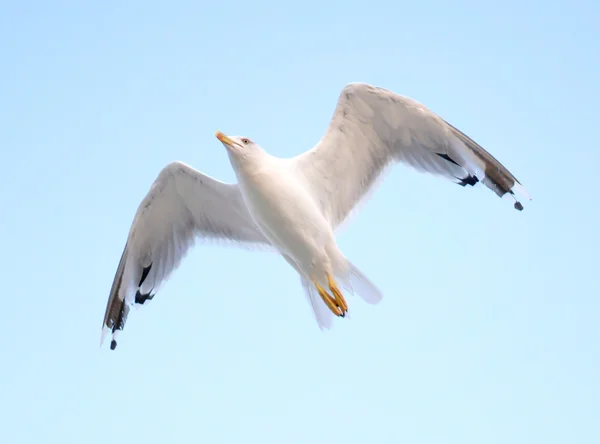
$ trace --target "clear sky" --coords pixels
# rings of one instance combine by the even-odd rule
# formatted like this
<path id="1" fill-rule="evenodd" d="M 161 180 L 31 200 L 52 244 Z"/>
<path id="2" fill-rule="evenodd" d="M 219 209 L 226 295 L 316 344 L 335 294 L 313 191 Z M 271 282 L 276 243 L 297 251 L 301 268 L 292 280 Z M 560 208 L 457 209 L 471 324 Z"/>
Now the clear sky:
<path id="1" fill-rule="evenodd" d="M 20 443 L 370 443 L 543 444 L 600 442 L 599 260 L 598 125 L 600 30 L 598 1 L 306 2 L 299 3 L 156 1 L 4 1 L 0 3 L 0 139 L 2 218 L 0 267 L 3 278 L 0 350 L 0 443 Z M 290 157 L 313 146 L 325 130 L 341 88 L 349 81 L 371 82 L 421 101 L 483 145 L 518 177 L 534 199 L 520 212 L 482 186 L 465 189 L 399 165 L 338 237 L 343 252 L 384 292 L 384 301 L 376 307 L 349 296 L 351 320 L 337 320 L 331 332 L 319 331 L 294 270 L 278 255 L 198 244 L 149 305 L 131 312 L 116 352 L 99 346 L 102 319 L 111 283 L 136 208 L 163 165 L 177 159 L 222 180 L 235 180 L 223 147 L 214 137 L 215 130 L 251 137 L 273 154 Z"/>

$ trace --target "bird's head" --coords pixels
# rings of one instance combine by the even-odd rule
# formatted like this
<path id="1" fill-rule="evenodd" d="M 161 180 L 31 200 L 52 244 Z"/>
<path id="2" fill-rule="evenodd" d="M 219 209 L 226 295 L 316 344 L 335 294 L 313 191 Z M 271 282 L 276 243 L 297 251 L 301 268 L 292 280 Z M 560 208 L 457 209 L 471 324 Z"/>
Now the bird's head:
<path id="1" fill-rule="evenodd" d="M 226 149 L 234 167 L 243 165 L 247 161 L 261 157 L 264 153 L 263 149 L 257 144 L 248 138 L 240 136 L 228 136 L 218 130 L 215 135 L 220 142 L 224 145 Z"/>
<path id="2" fill-rule="evenodd" d="M 214 134 L 220 142 L 225 146 L 227 150 L 235 155 L 243 158 L 248 156 L 258 151 L 262 151 L 261 147 L 251 140 L 245 137 L 239 136 L 228 136 L 219 131 Z"/>

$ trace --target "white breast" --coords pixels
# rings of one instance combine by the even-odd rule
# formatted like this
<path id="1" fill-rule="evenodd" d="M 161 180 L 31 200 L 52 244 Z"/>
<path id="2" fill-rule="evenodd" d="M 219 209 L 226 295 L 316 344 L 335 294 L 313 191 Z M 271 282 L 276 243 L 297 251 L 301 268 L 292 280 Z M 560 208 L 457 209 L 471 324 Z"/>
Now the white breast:
<path id="1" fill-rule="evenodd" d="M 307 191 L 285 165 L 274 163 L 250 174 L 240 176 L 240 183 L 245 201 L 251 215 L 267 239 L 282 252 L 294 258 L 298 264 L 311 262 L 313 256 L 321 250 L 327 240 L 327 236 L 331 230 L 325 219 Z"/>

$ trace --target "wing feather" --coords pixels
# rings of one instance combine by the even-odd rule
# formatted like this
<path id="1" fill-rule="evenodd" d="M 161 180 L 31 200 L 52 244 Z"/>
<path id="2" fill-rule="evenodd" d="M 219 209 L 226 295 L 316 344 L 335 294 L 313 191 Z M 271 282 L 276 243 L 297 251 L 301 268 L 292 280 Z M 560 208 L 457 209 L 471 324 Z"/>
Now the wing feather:
<path id="1" fill-rule="evenodd" d="M 241 246 L 270 248 L 270 244 L 254 223 L 244 203 L 238 186 L 218 181 L 180 162 L 172 162 L 163 168 L 139 206 L 131 226 L 125 246 L 112 285 L 104 317 L 101 344 L 107 331 L 112 331 L 111 349 L 116 348 L 116 335 L 124 326 L 130 306 L 134 304 L 143 304 L 146 300 L 151 299 L 180 263 L 197 239 L 221 241 L 237 244 Z"/>
<path id="2" fill-rule="evenodd" d="M 518 190 L 530 198 L 515 177 L 485 149 L 423 105 L 416 101 L 385 89 L 362 83 L 350 83 L 344 87 L 339 97 L 333 117 L 325 134 L 315 147 L 291 160 L 292 167 L 301 177 L 326 216 L 335 227 L 340 225 L 390 164 L 400 162 L 408 165 L 416 170 L 444 177 L 462 186 L 471 185 L 481 182 L 501 197 L 507 193 L 514 195 L 514 191 Z M 516 198 L 515 208 L 522 210 L 522 205 Z"/>

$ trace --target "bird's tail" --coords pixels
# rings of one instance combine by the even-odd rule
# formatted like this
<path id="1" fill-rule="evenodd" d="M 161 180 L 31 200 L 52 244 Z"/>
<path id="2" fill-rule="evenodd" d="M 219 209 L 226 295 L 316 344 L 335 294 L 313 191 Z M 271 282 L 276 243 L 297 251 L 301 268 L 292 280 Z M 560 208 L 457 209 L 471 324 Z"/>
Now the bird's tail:
<path id="1" fill-rule="evenodd" d="M 345 273 L 335 273 L 335 279 L 347 290 L 352 294 L 356 294 L 362 299 L 369 304 L 378 304 L 382 299 L 382 294 L 379 290 L 358 268 L 348 261 Z M 316 319 L 318 325 L 321 330 L 329 329 L 332 327 L 334 318 L 333 313 L 329 310 L 320 296 L 312 282 L 301 275 L 301 282 L 306 296 L 310 304 Z"/>
<path id="2" fill-rule="evenodd" d="M 341 279 L 347 289 L 356 294 L 369 304 L 376 304 L 380 302 L 382 298 L 382 294 L 379 290 L 358 268 L 348 261 L 349 269 L 347 276 Z"/>

